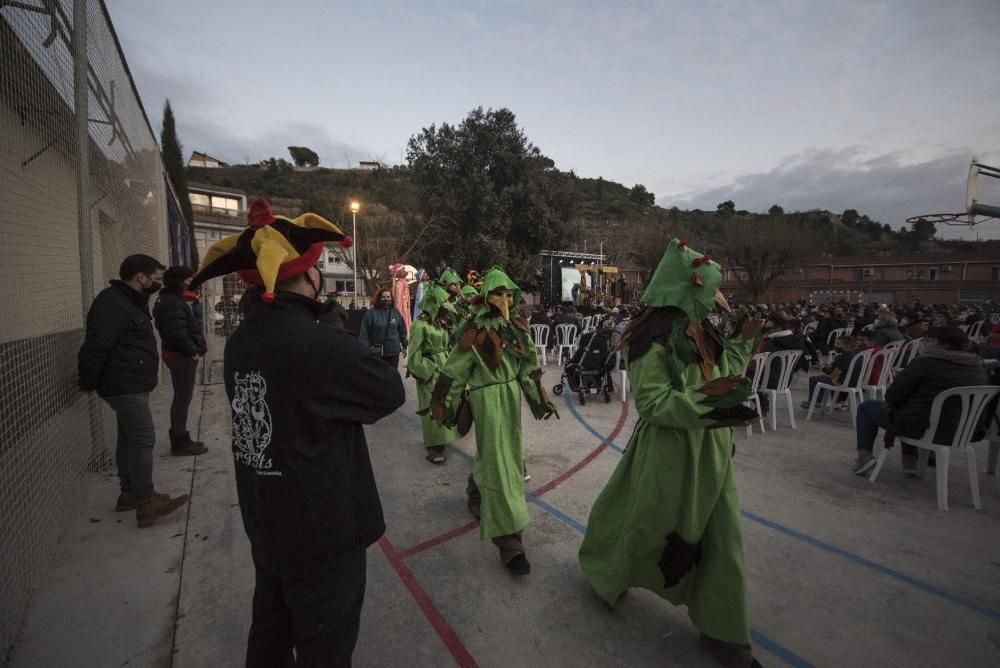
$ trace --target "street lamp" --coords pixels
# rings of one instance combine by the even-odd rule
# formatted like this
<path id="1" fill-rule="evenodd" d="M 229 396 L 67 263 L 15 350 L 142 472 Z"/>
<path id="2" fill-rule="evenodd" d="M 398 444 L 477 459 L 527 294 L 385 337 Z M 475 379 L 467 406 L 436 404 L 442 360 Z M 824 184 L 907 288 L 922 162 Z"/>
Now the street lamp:
<path id="1" fill-rule="evenodd" d="M 357 303 L 356 299 L 358 294 L 357 287 L 357 253 L 358 243 L 356 223 L 356 215 L 360 208 L 360 203 L 356 200 L 350 202 L 350 209 L 352 213 L 353 241 L 352 253 L 353 257 L 352 263 L 353 273 L 353 300 L 357 308 Z"/>

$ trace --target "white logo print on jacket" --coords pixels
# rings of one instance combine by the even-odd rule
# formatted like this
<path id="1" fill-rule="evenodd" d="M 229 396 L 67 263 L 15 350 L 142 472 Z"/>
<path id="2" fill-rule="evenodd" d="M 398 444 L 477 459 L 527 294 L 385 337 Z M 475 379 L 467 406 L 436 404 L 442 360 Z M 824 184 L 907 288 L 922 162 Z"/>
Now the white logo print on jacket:
<path id="1" fill-rule="evenodd" d="M 280 475 L 279 471 L 269 471 L 272 467 L 272 460 L 265 457 L 265 450 L 270 443 L 273 431 L 270 410 L 265 399 L 267 388 L 265 379 L 258 372 L 251 372 L 241 376 L 238 372 L 234 374 L 235 390 L 231 406 L 233 410 L 233 437 L 236 448 L 234 455 L 239 462 L 252 467 L 261 475 Z"/>

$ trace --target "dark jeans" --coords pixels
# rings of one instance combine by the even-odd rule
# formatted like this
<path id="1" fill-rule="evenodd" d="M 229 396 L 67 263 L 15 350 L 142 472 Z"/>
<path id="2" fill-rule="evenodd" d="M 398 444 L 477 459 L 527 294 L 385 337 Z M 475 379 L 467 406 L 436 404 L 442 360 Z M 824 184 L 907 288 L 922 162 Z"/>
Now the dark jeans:
<path id="1" fill-rule="evenodd" d="M 362 547 L 339 554 L 314 575 L 291 578 L 281 578 L 266 570 L 257 567 L 251 627 L 249 637 L 246 663 L 247 667 L 273 668 L 291 666 L 349 667 L 357 639 L 366 584 L 366 552 Z"/>
<path id="2" fill-rule="evenodd" d="M 170 417 L 171 429 L 175 434 L 180 435 L 187 433 L 187 422 L 189 407 L 193 397 L 198 362 L 197 358 L 185 358 L 183 359 L 164 359 L 165 364 L 170 372 L 173 388 L 173 397 L 170 410 Z"/>
<path id="3" fill-rule="evenodd" d="M 886 402 L 881 400 L 865 400 L 859 405 L 856 424 L 857 450 L 869 453 L 873 452 L 874 443 L 880 427 L 885 429 L 884 445 L 887 449 L 893 447 L 895 436 L 892 424 L 888 415 Z M 917 448 L 903 443 L 901 448 L 904 455 L 917 455 Z"/>
<path id="4" fill-rule="evenodd" d="M 107 397 L 103 398 L 116 413 L 117 433 L 116 461 L 121 491 L 130 493 L 138 503 L 143 503 L 152 499 L 153 489 L 152 473 L 153 463 L 153 449 L 155 442 L 155 430 L 149 404 L 149 393 L 136 393 Z"/>

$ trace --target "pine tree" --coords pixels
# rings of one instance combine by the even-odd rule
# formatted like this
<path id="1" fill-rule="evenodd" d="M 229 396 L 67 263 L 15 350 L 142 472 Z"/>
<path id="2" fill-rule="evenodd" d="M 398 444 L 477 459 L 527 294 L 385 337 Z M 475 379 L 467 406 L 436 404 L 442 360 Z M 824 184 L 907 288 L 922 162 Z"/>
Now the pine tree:
<path id="1" fill-rule="evenodd" d="M 189 231 L 192 267 L 197 268 L 199 263 L 198 250 L 195 242 L 193 213 L 191 205 L 184 165 L 182 148 L 176 133 L 175 119 L 168 99 L 164 107 L 161 135 L 161 146 L 162 158 L 166 172 L 173 186 Z"/>

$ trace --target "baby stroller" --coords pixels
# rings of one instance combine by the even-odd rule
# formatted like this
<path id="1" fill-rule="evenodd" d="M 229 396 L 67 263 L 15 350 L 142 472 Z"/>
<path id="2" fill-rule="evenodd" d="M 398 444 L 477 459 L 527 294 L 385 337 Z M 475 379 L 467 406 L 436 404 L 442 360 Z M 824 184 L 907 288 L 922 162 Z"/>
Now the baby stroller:
<path id="1" fill-rule="evenodd" d="M 605 402 L 610 403 L 614 385 L 612 374 L 615 358 L 611 353 L 611 338 L 614 330 L 602 328 L 586 336 L 577 350 L 564 366 L 560 382 L 552 388 L 554 394 L 561 395 L 567 384 L 571 392 L 578 393 L 581 405 L 586 405 L 587 394 L 602 394 Z"/>

